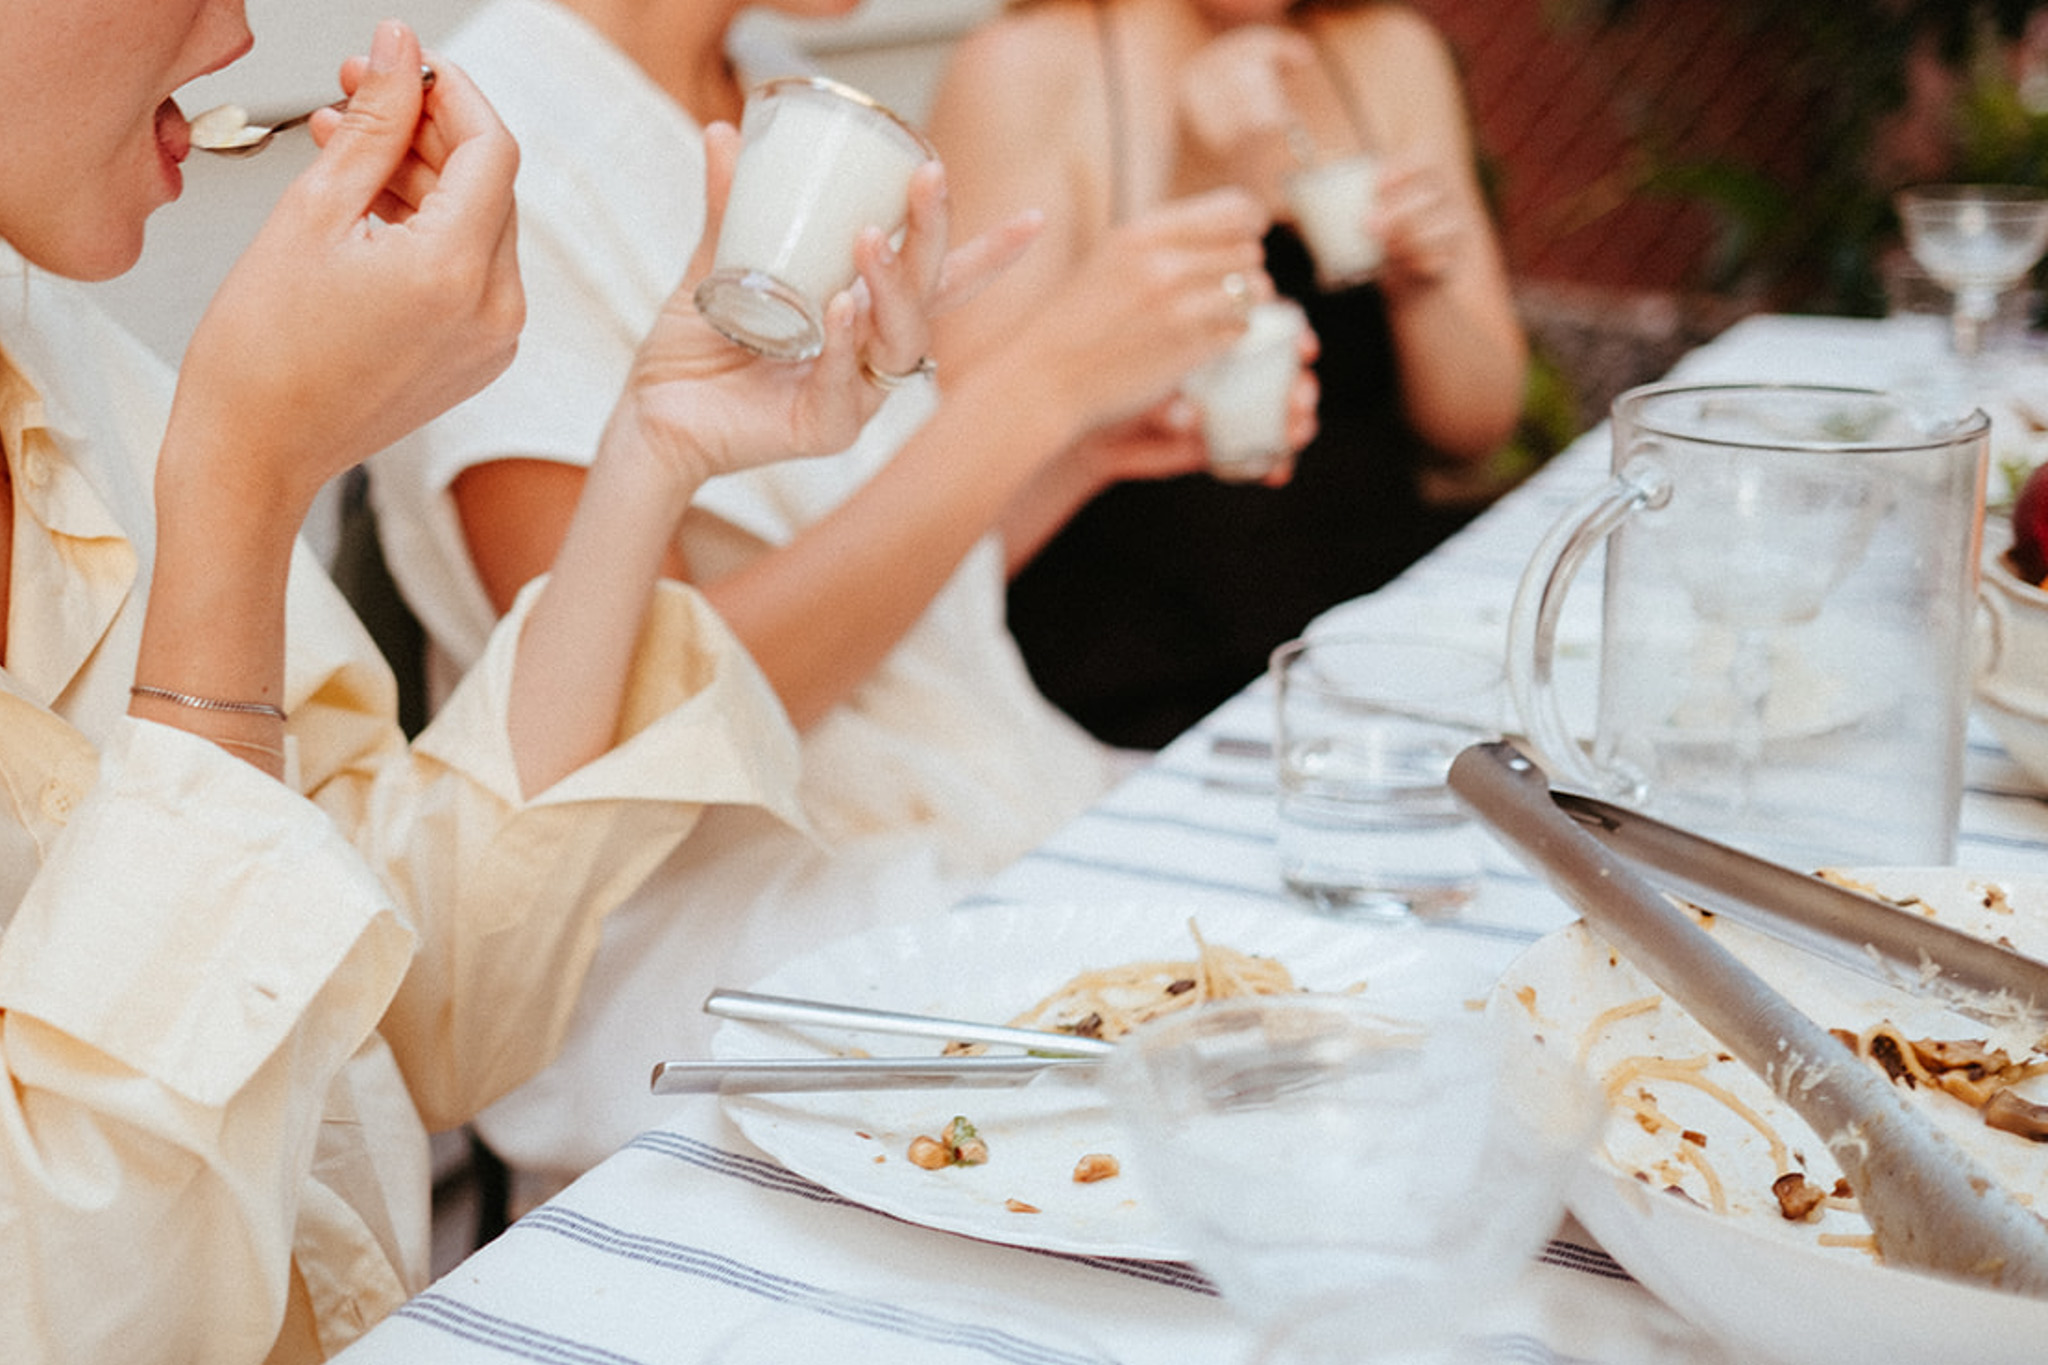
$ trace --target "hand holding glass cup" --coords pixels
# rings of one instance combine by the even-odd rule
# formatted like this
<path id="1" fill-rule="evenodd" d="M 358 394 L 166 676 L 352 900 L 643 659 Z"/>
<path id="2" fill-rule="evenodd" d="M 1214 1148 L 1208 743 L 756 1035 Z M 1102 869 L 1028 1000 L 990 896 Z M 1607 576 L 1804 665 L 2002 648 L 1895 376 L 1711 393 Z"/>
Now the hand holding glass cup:
<path id="1" fill-rule="evenodd" d="M 1286 643 L 1272 654 L 1280 870 L 1288 889 L 1332 917 L 1398 921 L 1451 914 L 1478 895 L 1482 838 L 1445 783 L 1451 762 L 1467 745 L 1498 737 L 1504 697 L 1504 662 L 1490 653 L 1431 639 L 1329 632 Z"/>
<path id="2" fill-rule="evenodd" d="M 1212 474 L 1226 482 L 1254 482 L 1268 477 L 1290 457 L 1296 444 L 1290 439 L 1291 401 L 1295 382 L 1302 369 L 1302 345 L 1308 325 L 1304 311 L 1291 300 L 1274 299 L 1248 305 L 1245 331 L 1229 350 L 1200 366 L 1183 380 L 1180 391 L 1198 406 Z"/>
<path id="3" fill-rule="evenodd" d="M 1303 163 L 1284 181 L 1284 195 L 1298 231 L 1314 260 L 1319 287 L 1331 293 L 1369 281 L 1378 272 L 1385 246 L 1369 226 L 1377 204 L 1380 160 L 1369 152 L 1317 159 L 1311 149 L 1303 149 Z"/>
<path id="4" fill-rule="evenodd" d="M 858 91 L 823 78 L 784 78 L 750 90 L 741 124 L 742 146 L 720 228 L 712 271 L 696 288 L 696 304 L 706 320 L 733 341 L 772 358 L 793 361 L 813 358 L 823 347 L 825 305 L 856 279 L 855 244 L 864 227 L 876 226 L 893 235 L 905 222 L 911 176 L 935 154 L 927 141 L 899 117 Z"/>
<path id="5" fill-rule="evenodd" d="M 1588 1139 L 1594 1107 L 1571 1068 L 1538 1055 L 1509 1059 L 1493 1022 L 1455 1002 L 1394 1017 L 1361 996 L 1305 993 L 1221 1000 L 1152 1023 L 1128 1037 L 1104 1067 L 1103 1083 L 1133 1145 L 1134 1167 L 1201 1267 L 1258 1337 L 1257 1365 L 1355 1365 L 1394 1357 L 1417 1365 L 1453 1348 L 1473 1312 L 1517 1277 L 1558 1222 L 1566 1173 Z"/>

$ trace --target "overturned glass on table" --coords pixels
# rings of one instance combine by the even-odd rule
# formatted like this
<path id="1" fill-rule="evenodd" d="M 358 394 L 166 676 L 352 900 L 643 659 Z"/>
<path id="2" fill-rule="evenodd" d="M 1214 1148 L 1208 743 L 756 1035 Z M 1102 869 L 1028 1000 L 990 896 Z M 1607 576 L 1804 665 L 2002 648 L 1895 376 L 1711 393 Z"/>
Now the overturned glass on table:
<path id="1" fill-rule="evenodd" d="M 1561 1216 L 1565 1177 L 1588 1143 L 1597 1106 L 1568 1060 L 1509 1051 L 1493 1020 L 1458 1003 L 1393 1015 L 1361 996 L 1305 993 L 1220 1000 L 1148 1025 L 1125 1040 L 1104 1068 L 1103 1082 L 1132 1143 L 1143 1186 L 1256 1338 L 1255 1365 L 1361 1365 L 1375 1361 L 1434 1362 L 1483 1358 L 1484 1344 L 1470 1339 L 1476 1308 L 1506 1291 L 1541 1247 Z"/>

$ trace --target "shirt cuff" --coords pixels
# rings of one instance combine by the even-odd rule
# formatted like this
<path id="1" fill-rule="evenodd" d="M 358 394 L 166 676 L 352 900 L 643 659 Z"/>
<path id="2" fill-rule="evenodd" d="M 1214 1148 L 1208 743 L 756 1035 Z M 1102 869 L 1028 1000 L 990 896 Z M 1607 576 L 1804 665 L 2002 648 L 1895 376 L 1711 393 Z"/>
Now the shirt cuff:
<path id="1" fill-rule="evenodd" d="M 0 941 L 0 1010 L 34 1017 L 199 1105 L 222 1107 L 306 1018 L 313 999 L 344 973 L 350 988 L 326 995 L 342 1012 L 316 1022 L 323 1038 L 345 1057 L 374 1029 L 412 959 L 413 936 L 367 866 L 320 808 L 210 742 L 173 727 L 124 717 L 103 749 L 99 781 L 75 813 Z"/>
<path id="2" fill-rule="evenodd" d="M 796 791 L 801 758 L 797 737 L 775 693 L 746 650 L 698 591 L 666 579 L 658 587 L 634 655 L 618 740 L 613 748 L 534 797 L 532 804 L 629 800 L 758 806 L 793 825 L 804 826 Z M 527 584 L 493 634 L 486 649 L 415 744 L 415 750 L 466 772 L 511 806 L 525 804 L 509 744 L 509 701 L 519 636 L 545 578 Z"/>

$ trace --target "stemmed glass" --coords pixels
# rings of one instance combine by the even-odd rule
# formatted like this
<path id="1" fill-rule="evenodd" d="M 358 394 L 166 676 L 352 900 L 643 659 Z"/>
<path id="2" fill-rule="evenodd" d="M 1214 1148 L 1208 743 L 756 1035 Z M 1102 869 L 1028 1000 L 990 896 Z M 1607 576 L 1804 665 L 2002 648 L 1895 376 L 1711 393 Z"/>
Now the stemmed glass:
<path id="1" fill-rule="evenodd" d="M 1987 327 L 1995 315 L 1999 294 L 2022 279 L 2048 249 L 2048 192 L 2028 185 L 1930 185 L 1901 190 L 1895 198 L 1907 248 L 1916 262 L 1954 295 L 1951 322 L 1954 351 L 1966 360 L 1974 360 L 1983 350 Z"/>
<path id="2" fill-rule="evenodd" d="M 1127 1131 L 1149 1195 L 1257 1338 L 1257 1365 L 1354 1365 L 1398 1357 L 1403 1363 L 1455 1358 L 1465 1329 L 1537 1252 L 1559 1218 L 1567 1166 L 1585 1149 L 1595 1107 L 1575 1070 L 1536 1055 L 1509 1057 L 1490 1020 L 1455 1006 L 1431 1017 L 1389 1017 L 1358 996 L 1300 994 L 1219 1001 L 1158 1021 L 1129 1037 L 1105 1066 L 1103 1082 Z"/>

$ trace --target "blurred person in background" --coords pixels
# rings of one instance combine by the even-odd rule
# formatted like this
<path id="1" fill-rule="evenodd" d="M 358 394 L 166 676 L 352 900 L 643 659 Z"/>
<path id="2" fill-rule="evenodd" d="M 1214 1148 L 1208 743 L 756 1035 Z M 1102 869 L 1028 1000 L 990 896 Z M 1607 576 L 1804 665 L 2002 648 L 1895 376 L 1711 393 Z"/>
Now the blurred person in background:
<path id="1" fill-rule="evenodd" d="M 1470 515 L 1426 503 L 1417 481 L 1430 461 L 1479 462 L 1509 437 L 1520 411 L 1527 354 L 1495 233 L 1482 199 L 1462 92 L 1446 44 L 1426 20 L 1404 5 L 1316 0 L 1021 0 L 958 44 L 935 102 L 930 131 L 952 173 L 956 220 L 966 232 L 1033 204 L 1049 215 L 1037 251 L 939 328 L 941 363 L 957 375 L 991 362 L 1006 336 L 1094 263 L 1105 242 L 1161 205 L 1229 185 L 1252 195 L 1272 220 L 1263 260 L 1281 294 L 1300 300 L 1320 341 L 1318 435 L 1285 474 L 1265 485 L 1219 483 L 1191 461 L 1177 477 L 1090 486 L 1083 480 L 1046 478 L 1017 503 L 1005 524 L 1010 562 L 1009 625 L 1041 690 L 1106 742 L 1149 750 L 1167 742 L 1261 673 L 1269 652 L 1326 609 L 1382 585 Z M 1383 262 L 1369 283 L 1330 292 L 1318 287 L 1283 188 L 1300 161 L 1360 152 L 1379 158 L 1378 198 L 1368 226 L 1383 244 Z M 1157 422 L 1097 433 L 1098 446 L 1159 436 Z"/>
<path id="2" fill-rule="evenodd" d="M 889 400 L 852 449 L 827 459 L 758 469 L 707 483 L 666 554 L 666 573 L 697 585 L 762 667 L 801 733 L 806 835 L 745 809 L 718 810 L 611 921 L 560 1059 L 478 1120 L 478 1131 L 518 1174 L 521 1203 L 596 1162 L 658 1120 L 664 1104 L 647 1094 L 648 1053 L 703 1054 L 717 1022 L 700 1009 L 713 987 L 748 984 L 797 953 L 837 936 L 942 910 L 1089 804 L 1111 779 L 1110 756 L 1035 692 L 1002 625 L 1004 562 L 993 528 L 1012 498 L 1086 430 L 1157 405 L 1188 370 L 1243 331 L 1243 309 L 1221 285 L 1232 274 L 1258 285 L 1262 212 L 1245 191 L 1220 187 L 1114 232 L 1091 264 L 1008 330 L 996 362 L 960 380 L 922 373 L 916 355 L 877 357 L 870 380 Z M 392 573 L 433 641 L 437 677 L 460 676 L 523 585 L 554 556 L 604 433 L 612 396 L 706 226 L 700 174 L 706 124 L 739 118 L 751 84 L 807 69 L 802 58 L 741 21 L 741 0 L 489 0 L 447 43 L 520 139 L 521 264 L 530 306 L 520 357 L 501 380 L 372 463 L 374 506 Z M 988 238 L 1033 254 L 1034 205 L 991 220 Z M 854 0 L 776 0 L 774 10 L 801 17 L 845 13 Z M 1314 392 L 1304 373 L 1296 406 L 1296 439 L 1307 438 Z"/>

